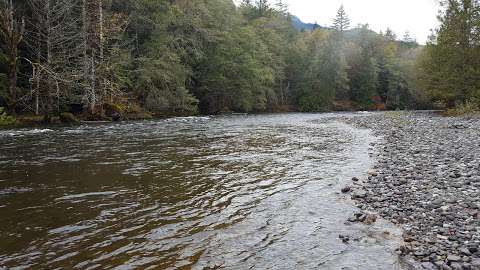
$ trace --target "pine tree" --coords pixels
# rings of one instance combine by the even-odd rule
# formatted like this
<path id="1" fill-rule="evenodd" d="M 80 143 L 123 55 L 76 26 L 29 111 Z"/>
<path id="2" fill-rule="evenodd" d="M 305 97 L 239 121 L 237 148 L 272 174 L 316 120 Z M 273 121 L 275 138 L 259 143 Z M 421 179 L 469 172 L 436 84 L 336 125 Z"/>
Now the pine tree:
<path id="1" fill-rule="evenodd" d="M 407 30 L 404 35 L 403 37 L 403 41 L 407 43 L 415 42 L 415 41 L 411 36 L 410 31 Z"/>
<path id="2" fill-rule="evenodd" d="M 268 2 L 268 0 L 257 0 L 256 3 L 259 17 L 262 17 L 267 16 L 271 9 L 270 5 Z"/>
<path id="3" fill-rule="evenodd" d="M 281 13 L 283 15 L 288 15 L 288 5 L 281 0 L 277 0 L 277 3 L 275 4 L 277 8 L 277 11 Z"/>
<path id="4" fill-rule="evenodd" d="M 388 27 L 384 35 L 387 40 L 390 41 L 395 41 L 397 38 L 396 34 L 389 28 Z"/>
<path id="5" fill-rule="evenodd" d="M 342 33 L 347 30 L 350 26 L 350 20 L 344 9 L 344 8 L 343 4 L 339 9 L 336 17 L 334 20 L 334 24 L 333 26 L 335 30 Z"/>

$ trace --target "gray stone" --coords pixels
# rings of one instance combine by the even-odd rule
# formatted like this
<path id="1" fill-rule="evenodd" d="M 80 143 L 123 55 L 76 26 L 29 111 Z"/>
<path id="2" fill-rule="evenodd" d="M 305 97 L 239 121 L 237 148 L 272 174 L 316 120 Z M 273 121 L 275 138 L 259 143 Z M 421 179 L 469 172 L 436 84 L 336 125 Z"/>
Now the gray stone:
<path id="1" fill-rule="evenodd" d="M 448 255 L 447 258 L 448 261 L 453 262 L 458 262 L 462 260 L 461 257 L 460 257 L 456 255 Z"/>
<path id="2" fill-rule="evenodd" d="M 433 263 L 429 262 L 424 262 L 420 265 L 425 269 L 430 270 L 436 270 L 438 269 Z"/>

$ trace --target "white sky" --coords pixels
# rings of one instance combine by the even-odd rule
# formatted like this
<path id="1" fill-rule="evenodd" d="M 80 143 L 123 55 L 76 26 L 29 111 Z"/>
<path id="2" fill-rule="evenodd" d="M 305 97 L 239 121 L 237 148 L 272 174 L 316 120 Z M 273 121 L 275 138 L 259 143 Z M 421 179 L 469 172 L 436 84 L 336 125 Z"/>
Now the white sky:
<path id="1" fill-rule="evenodd" d="M 312 23 L 316 22 L 323 26 L 332 26 L 332 21 L 336 14 L 339 7 L 343 4 L 347 13 L 352 21 L 351 26 L 355 26 L 360 23 L 364 24 L 368 23 L 372 29 L 378 32 L 389 27 L 396 33 L 399 38 L 403 37 L 404 33 L 408 30 L 413 38 L 416 38 L 418 42 L 425 43 L 430 34 L 430 30 L 437 28 L 438 24 L 437 15 L 440 7 L 437 0 L 284 0 L 289 6 L 290 13 L 299 17 L 302 21 Z M 269 0 L 274 4 L 277 0 Z"/>

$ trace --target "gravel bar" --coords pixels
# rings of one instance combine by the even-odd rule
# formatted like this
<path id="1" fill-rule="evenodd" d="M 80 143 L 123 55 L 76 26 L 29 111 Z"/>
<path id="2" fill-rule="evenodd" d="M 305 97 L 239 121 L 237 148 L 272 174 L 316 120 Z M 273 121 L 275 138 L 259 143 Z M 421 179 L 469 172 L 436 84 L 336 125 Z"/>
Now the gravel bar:
<path id="1" fill-rule="evenodd" d="M 480 117 L 454 118 L 441 117 L 431 112 L 387 112 L 379 113 L 359 114 L 353 117 L 345 117 L 345 121 L 356 126 L 373 130 L 380 139 L 374 146 L 375 150 L 376 165 L 364 179 L 364 183 L 352 191 L 352 197 L 361 209 L 378 213 L 382 217 L 400 226 L 404 231 L 404 244 L 398 252 L 407 260 L 412 261 L 420 269 L 480 269 Z"/>

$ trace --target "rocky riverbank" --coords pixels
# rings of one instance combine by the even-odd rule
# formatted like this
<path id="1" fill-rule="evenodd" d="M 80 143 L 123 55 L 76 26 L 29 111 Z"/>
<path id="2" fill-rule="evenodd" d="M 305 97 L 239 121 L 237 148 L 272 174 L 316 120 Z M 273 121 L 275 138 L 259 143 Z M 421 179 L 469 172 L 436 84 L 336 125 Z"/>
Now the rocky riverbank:
<path id="1" fill-rule="evenodd" d="M 360 185 L 356 184 L 352 191 L 352 197 L 361 209 L 375 212 L 403 228 L 405 245 L 398 251 L 408 260 L 415 261 L 419 269 L 480 269 L 480 118 L 447 118 L 428 113 L 375 113 L 346 118 L 345 121 L 360 127 L 372 129 L 382 139 L 374 146 L 377 163 Z"/>

